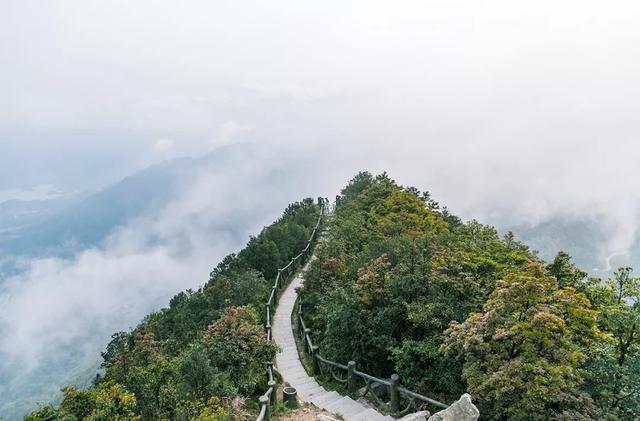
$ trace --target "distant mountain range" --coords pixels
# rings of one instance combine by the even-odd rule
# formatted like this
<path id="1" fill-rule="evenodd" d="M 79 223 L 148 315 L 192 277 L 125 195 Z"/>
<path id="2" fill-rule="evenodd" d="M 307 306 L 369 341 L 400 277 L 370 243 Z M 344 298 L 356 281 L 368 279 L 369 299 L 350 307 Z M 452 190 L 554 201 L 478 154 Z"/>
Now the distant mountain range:
<path id="1" fill-rule="evenodd" d="M 612 236 L 609 227 L 595 218 L 573 218 L 557 216 L 534 225 L 522 224 L 501 228 L 503 232 L 512 231 L 518 239 L 539 252 L 539 256 L 547 261 L 553 259 L 557 252 L 562 250 L 570 254 L 577 265 L 594 277 L 608 277 L 618 266 L 630 266 L 636 269 L 636 273 L 640 274 L 640 244 L 637 235 L 629 250 L 616 252 L 608 249 Z"/>
<path id="2" fill-rule="evenodd" d="M 54 213 L 58 212 L 78 201 L 81 195 L 75 195 L 71 194 L 50 199 L 36 200 L 11 200 L 0 202 L 0 235 L 10 238 L 12 236 L 19 236 L 19 232 L 26 227 L 41 222 Z"/>
<path id="3" fill-rule="evenodd" d="M 97 192 L 68 194 L 53 199 L 28 201 L 13 200 L 0 203 L 0 257 L 0 276 L 15 273 L 16 268 L 11 265 L 15 257 L 27 258 L 47 256 L 68 257 L 81 250 L 98 245 L 117 227 L 134 218 L 151 213 L 156 209 L 162 208 L 179 190 L 192 181 L 199 168 L 228 162 L 232 155 L 242 154 L 247 145 L 237 145 L 233 147 L 222 148 L 201 158 L 180 158 L 155 165 L 130 176 L 111 186 Z M 534 224 L 501 225 L 499 221 L 490 221 L 504 232 L 513 231 L 519 239 L 538 252 L 543 259 L 550 260 L 560 249 L 568 252 L 579 266 L 594 276 L 606 275 L 618 266 L 627 265 L 640 269 L 640 245 L 637 239 L 626 254 L 612 255 L 605 250 L 611 234 L 602 222 L 594 218 L 575 218 L 559 216 Z"/>
<path id="4" fill-rule="evenodd" d="M 9 256 L 32 257 L 52 256 L 59 257 L 68 257 L 81 250 L 98 245 L 112 232 L 114 228 L 142 215 L 147 215 L 164 206 L 195 179 L 200 169 L 218 165 L 222 167 L 247 151 L 248 143 L 231 147 L 220 148 L 201 158 L 181 158 L 168 161 L 150 167 L 127 177 L 115 184 L 97 192 L 67 195 L 54 199 L 35 201 L 20 201 L 16 200 L 0 203 L 0 255 Z"/>
<path id="5" fill-rule="evenodd" d="M 149 213 L 165 205 L 176 193 L 180 186 L 189 185 L 189 178 L 194 176 L 195 171 L 206 159 L 191 159 L 185 158 L 168 161 L 148 168 L 128 177 L 117 183 L 97 192 L 65 195 L 58 198 L 46 200 L 24 201 L 15 200 L 0 203 L 0 257 L 0 275 L 8 276 L 16 273 L 20 269 L 16 266 L 21 260 L 39 257 L 70 257 L 82 250 L 99 245 L 115 228 L 124 224 L 129 220 Z M 209 160 L 215 160 L 218 154 L 208 156 Z"/>

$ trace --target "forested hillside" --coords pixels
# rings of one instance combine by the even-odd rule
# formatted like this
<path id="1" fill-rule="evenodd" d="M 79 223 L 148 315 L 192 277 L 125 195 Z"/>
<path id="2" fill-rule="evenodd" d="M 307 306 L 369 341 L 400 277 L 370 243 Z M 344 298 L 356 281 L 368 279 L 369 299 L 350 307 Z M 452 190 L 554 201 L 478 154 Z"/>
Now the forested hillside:
<path id="1" fill-rule="evenodd" d="M 474 221 L 464 223 L 418 189 L 399 186 L 385 174 L 374 177 L 368 173 L 360 173 L 343 190 L 337 201 L 327 240 L 309 274 L 302 296 L 312 329 L 325 357 L 339 362 L 356 361 L 361 370 L 382 377 L 398 372 L 403 383 L 429 396 L 451 403 L 466 391 L 472 394 L 486 420 L 635 420 L 640 418 L 640 321 L 640 283 L 626 267 L 618 270 L 613 280 L 588 279 L 563 251 L 547 264 L 509 234 L 501 240 L 493 228 Z"/>
<path id="2" fill-rule="evenodd" d="M 501 239 L 494 228 L 475 221 L 464 222 L 416 188 L 400 186 L 385 174 L 359 173 L 336 198 L 335 210 L 301 293 L 311 331 L 325 358 L 345 363 L 353 359 L 361 370 L 382 378 L 398 372 L 404 385 L 443 402 L 452 402 L 465 392 L 471 393 L 485 420 L 637 420 L 640 416 L 640 282 L 627 267 L 619 269 L 612 280 L 590 279 L 561 251 L 551 262 L 544 262 L 510 234 Z M 320 210 L 310 198 L 290 206 L 281 218 L 255 238 L 240 253 L 226 257 L 211 273 L 211 279 L 199 290 L 177 294 L 166 309 L 150 315 L 132 331 L 116 333 L 103 354 L 105 371 L 88 390 L 65 389 L 63 403 L 31 413 L 28 420 L 216 420 L 239 419 L 255 413 L 255 397 L 265 389 L 264 362 L 272 359 L 277 349 L 263 336 L 261 304 L 278 269 L 304 246 Z"/>
<path id="3" fill-rule="evenodd" d="M 227 256 L 212 272 L 209 281 L 197 291 L 188 290 L 173 296 L 167 308 L 149 315 L 132 331 L 115 333 L 102 355 L 104 372 L 96 377 L 93 387 L 82 391 L 70 386 L 63 390 L 63 400 L 59 405 L 43 407 L 27 416 L 26 420 L 202 420 L 220 420 L 243 419 L 253 413 L 257 406 L 254 398 L 266 388 L 265 363 L 273 359 L 277 347 L 265 338 L 262 325 L 263 314 L 262 306 L 279 267 L 283 266 L 305 246 L 319 215 L 319 207 L 311 198 L 288 206 L 280 219 L 251 239 L 241 252 Z"/>

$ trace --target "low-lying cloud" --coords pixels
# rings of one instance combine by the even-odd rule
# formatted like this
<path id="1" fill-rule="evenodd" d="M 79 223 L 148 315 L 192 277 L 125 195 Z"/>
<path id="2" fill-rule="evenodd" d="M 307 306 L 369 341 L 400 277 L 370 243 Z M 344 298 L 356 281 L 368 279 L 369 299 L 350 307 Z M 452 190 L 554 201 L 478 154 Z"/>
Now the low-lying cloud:
<path id="1" fill-rule="evenodd" d="M 276 218 L 288 203 L 303 197 L 291 197 L 291 191 L 304 192 L 304 177 L 296 164 L 291 168 L 299 177 L 290 177 L 281 169 L 274 150 L 257 145 L 228 156 L 224 162 L 194 164 L 192 182 L 162 209 L 118 227 L 101 246 L 83 251 L 71 259 L 46 258 L 30 261 L 25 272 L 0 282 L 0 375 L 3 379 L 4 413 L 13 401 L 30 393 L 15 394 L 18 385 L 28 388 L 34 400 L 51 398 L 48 393 L 68 383 L 89 380 L 111 333 L 134 326 L 148 313 L 166 305 L 171 296 L 187 288 L 197 288 L 207 280 L 210 271 L 225 254 L 236 250 L 263 226 Z M 278 158 L 296 160 L 284 151 L 278 151 Z"/>

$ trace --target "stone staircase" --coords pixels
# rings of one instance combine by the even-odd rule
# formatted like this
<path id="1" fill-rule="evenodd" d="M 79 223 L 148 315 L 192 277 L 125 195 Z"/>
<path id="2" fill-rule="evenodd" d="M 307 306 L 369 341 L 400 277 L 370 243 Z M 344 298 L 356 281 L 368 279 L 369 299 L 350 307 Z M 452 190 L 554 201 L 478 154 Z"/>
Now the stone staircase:
<path id="1" fill-rule="evenodd" d="M 292 387 L 296 388 L 298 396 L 303 402 L 309 402 L 322 409 L 340 415 L 345 421 L 389 421 L 395 419 L 390 416 L 381 414 L 372 408 L 347 396 L 343 396 L 333 391 L 328 391 L 316 382 L 314 378 L 307 374 L 299 358 L 292 326 L 291 317 L 296 299 L 296 288 L 302 285 L 304 268 L 290 283 L 281 296 L 273 320 L 272 330 L 274 341 L 280 346 L 281 350 L 276 357 L 276 366 L 285 381 Z"/>

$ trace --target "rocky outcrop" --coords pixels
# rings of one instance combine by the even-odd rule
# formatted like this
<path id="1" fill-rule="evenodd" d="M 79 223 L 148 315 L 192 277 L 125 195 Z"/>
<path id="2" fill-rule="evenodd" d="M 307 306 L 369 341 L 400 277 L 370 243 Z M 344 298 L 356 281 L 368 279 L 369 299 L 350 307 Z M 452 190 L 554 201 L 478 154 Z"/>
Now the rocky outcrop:
<path id="1" fill-rule="evenodd" d="M 447 408 L 431 416 L 427 421 L 476 421 L 479 417 L 480 413 L 476 406 L 472 402 L 470 394 L 463 394 L 460 399 Z"/>
<path id="2" fill-rule="evenodd" d="M 427 421 L 430 415 L 430 411 L 421 411 L 411 414 L 407 415 L 399 420 L 397 421 Z"/>

